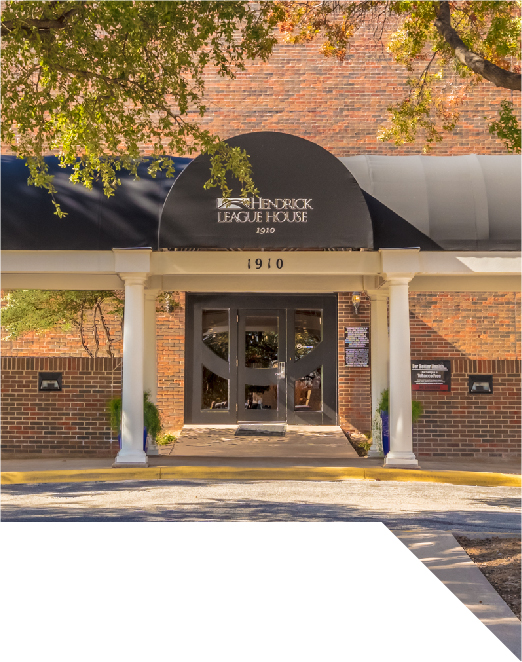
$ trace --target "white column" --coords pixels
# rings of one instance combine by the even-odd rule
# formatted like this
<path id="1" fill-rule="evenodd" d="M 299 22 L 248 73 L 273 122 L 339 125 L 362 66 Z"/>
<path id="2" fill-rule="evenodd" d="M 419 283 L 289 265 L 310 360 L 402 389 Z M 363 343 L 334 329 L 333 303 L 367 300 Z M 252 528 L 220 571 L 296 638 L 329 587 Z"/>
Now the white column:
<path id="1" fill-rule="evenodd" d="M 385 466 L 414 468 L 419 466 L 412 449 L 412 407 L 411 384 L 410 333 L 409 315 L 408 284 L 413 275 L 388 276 L 390 313 L 389 347 L 390 431 L 390 450 L 385 461 Z"/>
<path id="2" fill-rule="evenodd" d="M 157 369 L 156 317 L 156 300 L 160 290 L 154 289 L 145 289 L 144 312 L 144 391 L 149 392 L 150 396 L 150 401 L 157 405 L 157 382 L 158 378 Z M 154 439 L 149 436 L 147 447 L 147 455 L 159 455 L 158 449 Z"/>
<path id="3" fill-rule="evenodd" d="M 147 457 L 143 449 L 144 417 L 143 407 L 144 379 L 144 285 L 146 274 L 134 273 L 120 273 L 120 277 L 125 281 L 125 299 L 123 341 L 122 392 L 122 415 L 121 434 L 122 446 L 117 456 L 113 466 L 130 466 L 134 467 L 148 466 Z"/>
<path id="4" fill-rule="evenodd" d="M 370 340 L 371 352 L 371 382 L 372 420 L 376 414 L 378 405 L 382 391 L 388 388 L 389 341 L 388 336 L 388 316 L 387 311 L 388 291 L 366 291 L 370 298 L 371 314 L 370 330 L 371 336 Z M 368 453 L 368 457 L 383 457 L 383 453 L 375 438 Z"/>

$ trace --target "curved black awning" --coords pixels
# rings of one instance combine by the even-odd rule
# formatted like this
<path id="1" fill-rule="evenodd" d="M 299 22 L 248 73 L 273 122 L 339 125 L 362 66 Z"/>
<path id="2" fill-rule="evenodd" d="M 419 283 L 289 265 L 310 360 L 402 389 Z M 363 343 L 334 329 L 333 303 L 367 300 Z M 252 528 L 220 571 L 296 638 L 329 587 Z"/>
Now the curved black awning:
<path id="1" fill-rule="evenodd" d="M 209 179 L 210 157 L 201 154 L 186 169 L 173 186 L 166 200 L 162 214 L 159 241 L 160 248 L 204 248 L 277 249 L 374 248 L 373 232 L 370 214 L 359 185 L 348 169 L 332 154 L 311 141 L 284 133 L 274 132 L 255 132 L 234 137 L 226 141 L 231 147 L 245 149 L 251 163 L 254 183 L 259 192 L 257 196 L 242 198 L 240 183 L 234 179 L 230 202 L 225 204 L 217 188 L 205 189 L 204 184 Z"/>

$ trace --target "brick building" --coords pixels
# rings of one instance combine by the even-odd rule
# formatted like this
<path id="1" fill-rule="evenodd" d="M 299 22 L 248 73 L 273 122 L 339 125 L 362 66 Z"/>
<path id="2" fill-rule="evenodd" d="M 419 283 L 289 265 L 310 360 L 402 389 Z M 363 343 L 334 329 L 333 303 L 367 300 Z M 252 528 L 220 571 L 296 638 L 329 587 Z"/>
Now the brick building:
<path id="1" fill-rule="evenodd" d="M 463 107 L 461 123 L 454 136 L 435 146 L 432 156 L 420 157 L 421 143 L 396 147 L 378 142 L 376 134 L 387 107 L 404 93 L 404 74 L 383 55 L 375 58 L 369 34 L 344 65 L 322 58 L 314 45 L 279 47 L 268 63 L 253 63 L 233 82 L 208 75 L 209 114 L 204 123 L 224 137 L 271 130 L 300 137 L 329 151 L 347 173 L 346 187 L 352 192 L 315 226 L 316 242 L 263 243 L 268 237 L 245 238 L 236 220 L 227 246 L 190 230 L 174 213 L 171 237 L 161 210 L 173 182 L 142 178 L 141 183 L 125 180 L 115 198 L 107 202 L 70 188 L 64 175 L 56 182 L 64 194 L 67 224 L 52 217 L 51 203 L 38 191 L 20 188 L 24 171 L 7 159 L 4 179 L 13 195 L 4 200 L 4 288 L 125 289 L 132 315 L 146 319 L 144 333 L 145 376 L 131 360 L 137 345 L 127 351 L 127 378 L 134 383 L 142 379 L 157 400 L 167 430 L 179 430 L 184 423 L 232 424 L 241 421 L 340 425 L 347 431 L 370 432 L 372 416 L 382 389 L 391 385 L 392 442 L 406 436 L 406 447 L 396 447 L 396 465 L 415 464 L 417 457 L 433 455 L 514 456 L 520 454 L 520 322 L 518 157 L 499 156 L 503 147 L 483 129 L 482 120 L 505 94 L 486 84 L 473 89 Z M 105 401 L 121 392 L 122 340 L 116 342 L 116 358 L 87 359 L 75 336 L 53 332 L 3 343 L 3 453 L 116 454 L 116 444 L 105 417 Z M 413 391 L 425 412 L 410 434 L 400 419 L 411 406 L 411 362 L 449 365 L 450 384 L 438 383 Z M 298 167 L 299 180 L 311 188 L 328 185 L 313 152 L 305 164 L 298 157 L 281 167 L 281 182 L 294 164 L 310 172 L 310 181 Z M 265 342 L 265 360 L 247 362 L 257 334 L 281 340 L 277 351 Z M 38 391 L 38 373 L 63 373 L 63 389 L 56 393 Z M 347 215 L 342 232 L 370 228 L 365 238 L 337 234 L 338 224 L 325 222 L 354 204 L 358 211 Z M 353 329 L 369 329 L 370 344 L 356 357 Z M 201 200 L 216 218 L 215 192 L 187 202 L 197 210 Z M 171 292 L 180 305 L 169 310 L 155 302 L 163 290 Z M 390 283 L 401 319 L 387 319 Z M 492 393 L 471 391 L 474 376 L 492 383 Z M 405 351 L 404 301 L 407 297 L 411 341 Z M 298 215 L 300 200 L 319 197 L 305 192 L 294 192 Z M 135 448 L 122 461 L 143 462 Z M 306 359 L 308 372 L 299 375 L 295 366 Z M 189 160 L 176 160 L 177 175 L 184 170 Z M 283 191 L 264 196 L 275 205 Z M 220 354 L 219 343 L 226 337 L 228 353 Z M 194 172 L 191 165 L 172 191 Z M 257 259 L 264 263 L 258 274 L 252 273 Z M 140 385 L 128 401 L 138 403 Z M 263 271 L 281 260 L 281 270 Z M 234 373 L 233 362 L 247 361 Z M 327 334 L 328 349 L 320 348 Z M 130 430 L 123 437 L 132 445 Z"/>

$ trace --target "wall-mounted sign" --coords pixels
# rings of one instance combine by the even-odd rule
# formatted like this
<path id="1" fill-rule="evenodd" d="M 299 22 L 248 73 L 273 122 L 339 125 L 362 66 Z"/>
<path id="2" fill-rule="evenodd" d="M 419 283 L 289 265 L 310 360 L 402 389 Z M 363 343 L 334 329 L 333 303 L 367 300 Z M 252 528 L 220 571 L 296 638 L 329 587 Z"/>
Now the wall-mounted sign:
<path id="1" fill-rule="evenodd" d="M 369 327 L 345 327 L 345 365 L 353 367 L 369 367 Z"/>
<path id="2" fill-rule="evenodd" d="M 240 188 L 236 183 L 232 187 L 232 197 L 226 202 L 218 188 L 205 189 L 204 184 L 210 177 L 210 157 L 201 155 L 188 165 L 171 188 L 162 211 L 159 234 L 159 248 L 240 248 L 254 250 L 260 248 L 276 249 L 295 248 L 373 248 L 373 233 L 371 220 L 365 199 L 354 177 L 338 159 L 321 147 L 309 141 L 288 134 L 273 132 L 257 132 L 234 137 L 227 141 L 231 146 L 246 149 L 252 166 L 254 183 L 260 194 L 255 197 L 240 197 Z"/>
<path id="3" fill-rule="evenodd" d="M 451 365 L 450 361 L 411 361 L 411 374 L 412 390 L 423 391 L 443 391 L 447 392 L 451 391 Z"/>

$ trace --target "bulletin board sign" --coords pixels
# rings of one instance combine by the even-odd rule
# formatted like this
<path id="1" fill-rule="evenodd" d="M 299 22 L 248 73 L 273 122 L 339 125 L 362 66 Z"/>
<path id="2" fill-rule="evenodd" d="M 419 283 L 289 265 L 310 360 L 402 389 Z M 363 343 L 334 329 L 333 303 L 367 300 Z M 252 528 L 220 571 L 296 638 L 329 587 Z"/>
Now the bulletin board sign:
<path id="1" fill-rule="evenodd" d="M 362 327 L 345 327 L 345 365 L 352 367 L 369 367 L 369 327 Z"/>
<path id="2" fill-rule="evenodd" d="M 442 360 L 440 361 L 411 361 L 411 382 L 413 391 L 430 391 L 451 392 L 451 361 Z"/>

